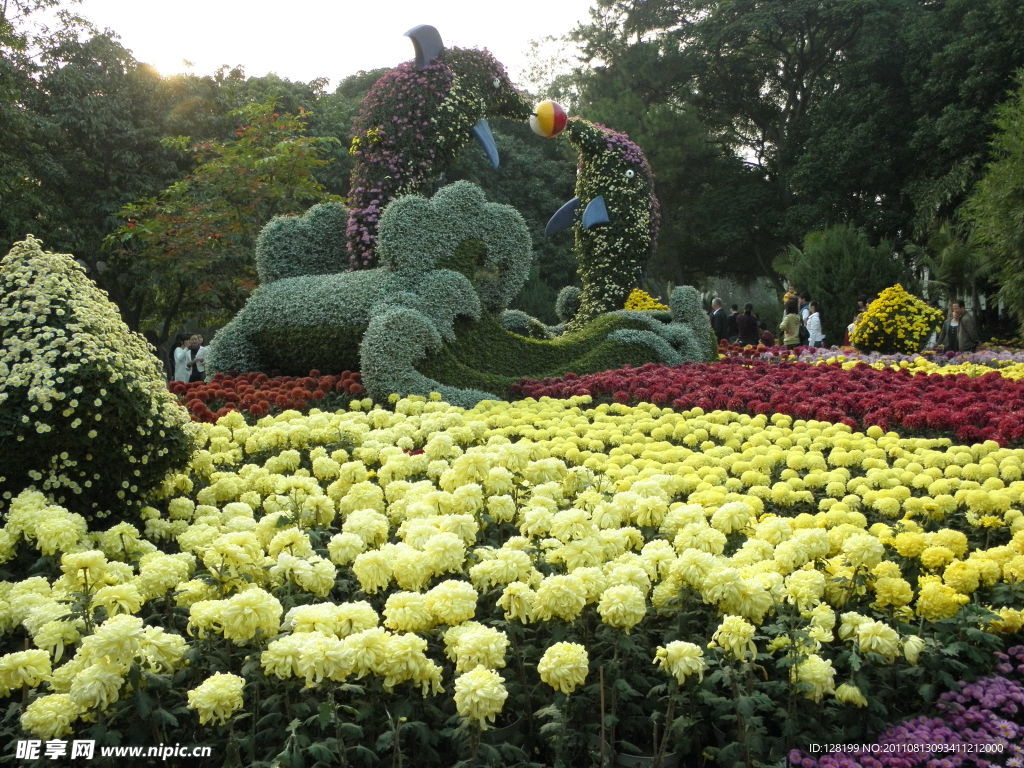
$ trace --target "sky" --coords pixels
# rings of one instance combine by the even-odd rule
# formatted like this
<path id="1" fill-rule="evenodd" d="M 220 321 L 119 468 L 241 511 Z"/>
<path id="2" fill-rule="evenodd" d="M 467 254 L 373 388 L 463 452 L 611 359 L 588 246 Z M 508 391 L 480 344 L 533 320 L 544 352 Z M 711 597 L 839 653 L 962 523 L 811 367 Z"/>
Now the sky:
<path id="1" fill-rule="evenodd" d="M 257 76 L 273 72 L 284 78 L 304 82 L 324 76 L 334 85 L 356 71 L 393 66 L 413 57 L 412 43 L 403 33 L 420 24 L 435 25 L 447 46 L 488 49 L 507 68 L 514 83 L 524 88 L 530 41 L 562 35 L 589 18 L 590 0 L 369 0 L 173 0 L 85 0 L 70 8 L 102 29 L 111 28 L 138 60 L 149 64 L 165 75 L 186 72 L 211 74 L 222 65 L 242 65 L 248 75 Z M 542 48 L 547 55 L 561 56 L 560 48 L 549 43 Z M 567 69 L 574 61 L 574 49 L 565 49 Z"/>

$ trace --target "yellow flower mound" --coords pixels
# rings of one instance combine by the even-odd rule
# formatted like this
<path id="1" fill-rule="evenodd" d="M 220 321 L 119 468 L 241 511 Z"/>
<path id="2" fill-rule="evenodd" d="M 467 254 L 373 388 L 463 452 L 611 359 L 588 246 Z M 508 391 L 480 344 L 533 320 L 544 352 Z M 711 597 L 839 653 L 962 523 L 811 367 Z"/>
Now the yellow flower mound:
<path id="1" fill-rule="evenodd" d="M 623 307 L 627 310 L 638 311 L 666 311 L 670 308 L 658 300 L 651 296 L 646 291 L 636 288 L 631 291 Z"/>
<path id="2" fill-rule="evenodd" d="M 541 680 L 560 693 L 569 694 L 585 682 L 589 669 L 589 657 L 586 649 L 582 644 L 567 642 L 558 642 L 546 649 L 537 667 Z"/>
<path id="3" fill-rule="evenodd" d="M 932 331 L 942 320 L 942 312 L 907 292 L 901 284 L 884 289 L 875 300 L 871 302 L 850 337 L 850 343 L 860 350 L 910 354 L 918 352 Z"/>
<path id="4" fill-rule="evenodd" d="M 188 707 L 197 711 L 201 725 L 211 724 L 224 725 L 243 705 L 243 690 L 246 682 L 242 677 L 227 673 L 215 673 L 201 684 L 187 693 Z"/>

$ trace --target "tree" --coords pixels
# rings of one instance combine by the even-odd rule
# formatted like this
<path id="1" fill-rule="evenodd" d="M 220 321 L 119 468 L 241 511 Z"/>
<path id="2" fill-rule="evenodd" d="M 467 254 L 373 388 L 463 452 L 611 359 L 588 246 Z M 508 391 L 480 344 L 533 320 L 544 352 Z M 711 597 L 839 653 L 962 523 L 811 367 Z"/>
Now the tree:
<path id="1" fill-rule="evenodd" d="M 870 301 L 882 290 L 899 282 L 911 290 L 912 278 L 909 270 L 887 242 L 872 246 L 865 234 L 849 225 L 839 225 L 822 231 L 809 233 L 804 239 L 802 248 L 791 246 L 784 255 L 776 259 L 775 268 L 802 292 L 807 292 L 819 304 L 827 343 L 841 343 L 846 328 L 856 311 L 858 298 L 865 297 Z"/>
<path id="2" fill-rule="evenodd" d="M 742 182 L 721 162 L 699 187 L 700 173 L 665 184 L 667 165 L 657 159 L 672 134 L 642 134 L 623 122 L 616 123 L 645 147 L 659 180 L 659 193 L 668 200 L 680 189 L 698 211 L 702 200 L 717 202 L 716 233 L 741 253 L 728 262 L 756 269 L 755 247 L 771 255 L 809 232 L 847 221 L 864 230 L 872 242 L 889 239 L 899 251 L 907 241 L 923 242 L 934 219 L 949 219 L 965 198 L 985 163 L 993 110 L 1012 83 L 1013 72 L 1024 64 L 1024 5 L 1014 0 L 786 0 L 597 0 L 590 23 L 576 30 L 585 62 L 566 91 L 577 94 L 583 110 L 596 108 L 618 120 L 646 120 L 662 107 L 680 115 L 692 111 L 703 127 L 704 138 L 753 170 L 751 183 Z M 720 272 L 722 262 L 697 251 L 706 272 Z"/>
<path id="3" fill-rule="evenodd" d="M 178 320 L 186 316 L 211 322 L 222 320 L 238 311 L 256 282 L 253 254 L 256 237 L 263 225 L 275 215 L 302 212 L 309 204 L 329 199 L 313 172 L 324 164 L 322 156 L 331 141 L 306 135 L 308 114 L 288 115 L 275 112 L 270 105 L 253 105 L 235 113 L 244 122 L 233 140 L 203 142 L 192 148 L 200 162 L 191 173 L 156 196 L 125 205 L 119 214 L 122 224 L 106 239 L 110 269 L 123 289 L 122 309 L 131 328 L 151 330 L 160 341 L 167 338 Z"/>
<path id="4" fill-rule="evenodd" d="M 996 110 L 996 131 L 991 144 L 993 157 L 964 207 L 963 216 L 973 226 L 972 242 L 983 249 L 1001 285 L 998 295 L 1024 331 L 1024 70 L 1018 77 L 1018 87 L 1010 98 Z"/>

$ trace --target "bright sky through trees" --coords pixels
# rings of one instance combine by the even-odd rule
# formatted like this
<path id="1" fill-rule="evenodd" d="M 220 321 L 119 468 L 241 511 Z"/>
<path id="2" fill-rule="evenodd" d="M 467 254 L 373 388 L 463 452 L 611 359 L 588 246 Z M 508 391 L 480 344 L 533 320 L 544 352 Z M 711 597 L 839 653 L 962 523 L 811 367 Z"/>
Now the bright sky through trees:
<path id="1" fill-rule="evenodd" d="M 102 29 L 111 28 L 139 60 L 150 64 L 166 75 L 187 71 L 208 75 L 222 65 L 242 65 L 248 75 L 263 75 L 270 71 L 288 79 L 304 81 L 326 76 L 333 84 L 358 71 L 394 65 L 413 57 L 413 47 L 403 33 L 420 24 L 433 24 L 449 46 L 489 49 L 508 68 L 513 81 L 521 84 L 531 40 L 563 34 L 588 17 L 589 0 L 516 0 L 507 3 L 488 0 L 376 0 L 371 2 L 347 0 L 251 0 L 241 3 L 218 0 L 85 0 L 73 9 Z M 567 65 L 573 52 L 566 48 Z"/>

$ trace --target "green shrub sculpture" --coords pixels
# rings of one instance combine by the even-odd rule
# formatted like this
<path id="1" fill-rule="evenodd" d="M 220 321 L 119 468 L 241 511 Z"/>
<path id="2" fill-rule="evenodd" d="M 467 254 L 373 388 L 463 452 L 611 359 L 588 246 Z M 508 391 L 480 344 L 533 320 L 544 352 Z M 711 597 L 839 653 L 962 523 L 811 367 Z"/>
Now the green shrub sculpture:
<path id="1" fill-rule="evenodd" d="M 520 378 L 553 376 L 570 371 L 592 372 L 622 365 L 707 359 L 691 328 L 652 317 L 652 313 L 621 311 L 600 316 L 577 332 L 554 339 L 545 338 L 550 330 L 524 313 L 508 312 L 507 307 L 526 281 L 532 256 L 530 234 L 519 213 L 509 207 L 488 202 L 479 188 L 464 181 L 440 189 L 431 199 L 408 195 L 387 205 L 380 219 L 377 246 L 381 267 L 344 273 L 282 278 L 260 286 L 240 313 L 212 341 L 207 365 L 215 371 L 265 371 L 301 375 L 314 368 L 326 372 L 359 368 L 369 396 L 379 400 L 392 395 L 441 393 L 450 403 L 471 406 L 483 399 L 507 396 Z M 291 263 L 317 263 L 317 258 L 294 257 Z M 501 326 L 509 322 L 521 335 Z"/>
<path id="2" fill-rule="evenodd" d="M 192 452 L 194 428 L 187 413 L 167 390 L 162 366 L 143 337 L 127 329 L 117 309 L 70 255 L 45 252 L 40 241 L 31 236 L 15 245 L 0 262 L 0 456 L 0 509 L 26 488 L 33 487 L 57 503 L 86 517 L 124 517 L 171 472 L 185 466 Z"/>
<path id="3" fill-rule="evenodd" d="M 322 203 L 312 207 L 302 216 L 276 216 L 262 228 L 256 244 L 255 259 L 259 281 L 264 284 L 283 278 L 309 275 L 337 273 L 346 270 L 348 260 L 344 241 L 349 211 L 340 203 Z"/>
<path id="4" fill-rule="evenodd" d="M 703 307 L 703 303 L 699 292 L 693 286 L 676 286 L 670 294 L 670 307 L 672 322 L 682 324 L 692 329 L 704 359 L 712 361 L 717 359 L 717 337 L 710 324 L 709 318 Z"/>
<path id="5" fill-rule="evenodd" d="M 214 337 L 207 363 L 213 371 L 272 371 L 300 375 L 314 368 L 327 372 L 362 368 L 361 349 L 386 351 L 390 340 L 383 330 L 372 334 L 369 348 L 363 338 L 373 320 L 390 309 L 407 306 L 421 312 L 442 338 L 451 340 L 456 316 L 479 317 L 482 310 L 500 312 L 521 288 L 528 275 L 531 257 L 529 231 L 521 216 L 511 207 L 487 202 L 480 188 L 467 182 L 457 182 L 441 189 L 430 199 L 410 195 L 390 203 L 380 218 L 377 254 L 382 265 L 376 269 L 281 278 L 259 286 L 240 313 Z M 318 263 L 318 256 L 292 258 L 292 263 Z M 327 217 L 308 219 L 309 226 L 327 222 Z M 302 235 L 301 240 L 318 240 L 317 232 Z M 278 243 L 279 252 L 289 250 Z"/>
<path id="6" fill-rule="evenodd" d="M 569 323 L 578 311 L 581 291 L 579 287 L 575 286 L 566 286 L 561 289 L 556 298 L 555 309 L 556 316 L 561 324 L 565 324 Z"/>

